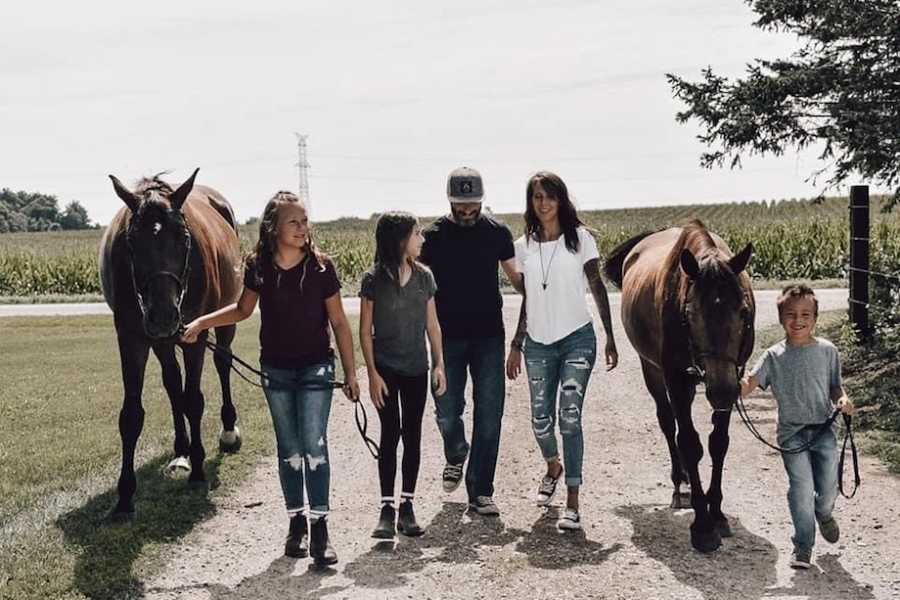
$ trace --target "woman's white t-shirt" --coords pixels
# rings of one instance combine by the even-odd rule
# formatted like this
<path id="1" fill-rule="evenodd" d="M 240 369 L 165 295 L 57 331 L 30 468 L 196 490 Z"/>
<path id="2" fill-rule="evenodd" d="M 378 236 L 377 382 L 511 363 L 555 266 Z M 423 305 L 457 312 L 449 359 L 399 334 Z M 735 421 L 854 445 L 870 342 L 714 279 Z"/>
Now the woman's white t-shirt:
<path id="1" fill-rule="evenodd" d="M 527 326 L 527 333 L 534 341 L 544 344 L 552 344 L 592 321 L 586 299 L 588 287 L 583 267 L 589 260 L 599 258 L 599 254 L 595 240 L 585 227 L 579 226 L 577 231 L 580 246 L 578 252 L 573 253 L 566 247 L 564 234 L 555 241 L 540 243 L 533 239 L 527 240 L 524 235 L 514 242 L 516 270 L 525 275 Z"/>

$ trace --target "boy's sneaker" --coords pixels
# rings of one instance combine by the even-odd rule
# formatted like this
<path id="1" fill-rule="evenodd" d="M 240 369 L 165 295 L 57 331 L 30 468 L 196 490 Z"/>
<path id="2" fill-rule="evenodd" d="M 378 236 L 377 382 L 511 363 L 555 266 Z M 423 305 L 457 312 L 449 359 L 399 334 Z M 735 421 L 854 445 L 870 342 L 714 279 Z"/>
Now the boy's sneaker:
<path id="1" fill-rule="evenodd" d="M 499 516 L 500 513 L 498 508 L 495 504 L 490 496 L 478 496 L 469 502 L 469 508 L 481 516 Z"/>
<path id="2" fill-rule="evenodd" d="M 571 531 L 583 529 L 578 511 L 568 508 L 566 508 L 563 515 L 560 518 L 557 523 L 557 527 L 561 530 L 569 530 Z"/>
<path id="3" fill-rule="evenodd" d="M 792 554 L 790 565 L 792 568 L 799 569 L 809 569 L 811 566 L 811 549 L 799 549 L 795 548 Z"/>
<path id="4" fill-rule="evenodd" d="M 823 521 L 819 522 L 819 530 L 823 538 L 830 543 L 836 543 L 840 537 L 840 529 L 834 517 L 830 517 Z"/>
<path id="5" fill-rule="evenodd" d="M 442 477 L 443 481 L 443 490 L 448 493 L 455 491 L 459 487 L 463 474 L 463 467 L 464 463 L 456 464 L 447 463 L 444 468 Z"/>

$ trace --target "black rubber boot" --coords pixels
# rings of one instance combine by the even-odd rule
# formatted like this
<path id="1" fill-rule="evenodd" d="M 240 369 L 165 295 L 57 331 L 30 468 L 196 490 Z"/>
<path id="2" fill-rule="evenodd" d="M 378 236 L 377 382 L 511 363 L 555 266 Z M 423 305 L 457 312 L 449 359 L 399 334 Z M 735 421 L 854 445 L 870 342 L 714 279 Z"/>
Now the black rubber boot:
<path id="1" fill-rule="evenodd" d="M 393 506 L 389 504 L 383 504 L 381 510 L 378 524 L 372 533 L 372 537 L 378 539 L 393 539 L 395 535 L 395 526 L 396 512 Z"/>
<path id="2" fill-rule="evenodd" d="M 400 503 L 399 510 L 399 514 L 397 527 L 401 534 L 411 537 L 416 537 L 424 534 L 424 529 L 419 526 L 416 521 L 411 500 Z"/>
<path id="3" fill-rule="evenodd" d="M 327 527 L 326 517 L 322 517 L 313 523 L 310 529 L 310 542 L 309 553 L 316 565 L 321 566 L 331 565 L 338 562 L 338 557 L 330 542 Z"/>
<path id="4" fill-rule="evenodd" d="M 290 519 L 289 532 L 285 544 L 285 556 L 296 558 L 304 558 L 308 556 L 308 530 L 307 521 L 305 515 L 297 514 Z"/>

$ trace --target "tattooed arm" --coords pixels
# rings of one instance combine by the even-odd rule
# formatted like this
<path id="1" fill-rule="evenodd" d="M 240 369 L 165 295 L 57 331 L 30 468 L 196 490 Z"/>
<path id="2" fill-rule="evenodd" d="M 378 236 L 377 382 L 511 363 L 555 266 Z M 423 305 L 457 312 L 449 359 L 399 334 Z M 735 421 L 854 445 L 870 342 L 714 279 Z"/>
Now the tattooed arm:
<path id="1" fill-rule="evenodd" d="M 613 333 L 608 295 L 600 273 L 599 259 L 590 259 L 583 267 L 606 334 L 606 343 L 605 352 L 607 371 L 614 369 L 618 362 L 618 355 Z"/>
<path id="2" fill-rule="evenodd" d="M 521 371 L 521 363 L 522 351 L 527 330 L 526 302 L 524 286 L 524 275 L 522 275 L 521 284 L 521 292 L 523 296 L 521 304 L 519 319 L 516 332 L 513 338 L 506 366 L 507 377 L 511 380 L 515 379 Z"/>

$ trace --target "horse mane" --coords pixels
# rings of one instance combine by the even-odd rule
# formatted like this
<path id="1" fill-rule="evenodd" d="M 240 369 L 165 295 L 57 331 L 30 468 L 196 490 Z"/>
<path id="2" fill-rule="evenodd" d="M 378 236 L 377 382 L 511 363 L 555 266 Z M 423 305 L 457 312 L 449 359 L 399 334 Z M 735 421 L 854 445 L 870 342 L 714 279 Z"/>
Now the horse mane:
<path id="1" fill-rule="evenodd" d="M 675 300 L 679 305 L 684 302 L 690 280 L 681 268 L 681 256 L 684 250 L 690 250 L 701 265 L 701 270 L 704 274 L 714 277 L 723 274 L 726 267 L 721 260 L 701 260 L 705 257 L 718 256 L 719 250 L 708 229 L 701 220 L 695 218 L 682 226 L 682 231 L 663 264 L 662 273 L 667 273 L 672 284 L 659 287 L 663 301 L 670 301 Z"/>
<path id="2" fill-rule="evenodd" d="M 163 171 L 148 177 L 144 177 L 139 180 L 135 187 L 134 194 L 145 197 L 152 192 L 156 192 L 165 197 L 167 197 L 175 191 L 170 184 L 162 179 L 161 177 L 170 173 L 170 171 Z"/>

